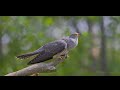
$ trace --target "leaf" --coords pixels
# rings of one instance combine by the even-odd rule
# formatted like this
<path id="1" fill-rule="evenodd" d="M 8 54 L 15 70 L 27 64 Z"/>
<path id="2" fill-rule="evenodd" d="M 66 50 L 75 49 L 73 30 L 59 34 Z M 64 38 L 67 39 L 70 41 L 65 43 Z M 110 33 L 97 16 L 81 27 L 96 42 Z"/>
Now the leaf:
<path id="1" fill-rule="evenodd" d="M 46 19 L 45 17 L 44 24 L 47 26 L 49 26 L 53 24 L 53 19 L 51 17 L 47 17 Z"/>

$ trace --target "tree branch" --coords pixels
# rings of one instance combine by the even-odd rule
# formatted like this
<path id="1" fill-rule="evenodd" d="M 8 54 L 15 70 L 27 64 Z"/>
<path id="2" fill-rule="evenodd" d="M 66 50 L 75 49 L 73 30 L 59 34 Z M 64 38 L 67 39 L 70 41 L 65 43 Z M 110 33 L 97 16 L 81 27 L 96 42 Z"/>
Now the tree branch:
<path id="1" fill-rule="evenodd" d="M 28 76 L 33 74 L 47 72 L 51 72 L 56 71 L 56 66 L 60 63 L 64 61 L 64 58 L 63 60 L 59 58 L 60 59 L 56 59 L 55 61 L 48 63 L 40 63 L 34 64 L 25 68 L 22 69 L 15 72 L 10 73 L 4 76 Z"/>

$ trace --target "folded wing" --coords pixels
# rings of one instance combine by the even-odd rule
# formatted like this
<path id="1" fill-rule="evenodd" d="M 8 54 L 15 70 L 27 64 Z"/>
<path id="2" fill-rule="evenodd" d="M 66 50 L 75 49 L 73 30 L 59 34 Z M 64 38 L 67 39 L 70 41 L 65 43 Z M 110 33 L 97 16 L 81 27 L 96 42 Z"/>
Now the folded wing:
<path id="1" fill-rule="evenodd" d="M 51 42 L 47 44 L 42 47 L 42 50 L 44 50 L 42 54 L 38 54 L 35 58 L 28 63 L 29 64 L 33 64 L 38 63 L 52 59 L 54 55 L 55 55 L 61 52 L 66 48 L 67 48 L 67 43 L 63 40 L 56 40 L 58 41 Z"/>

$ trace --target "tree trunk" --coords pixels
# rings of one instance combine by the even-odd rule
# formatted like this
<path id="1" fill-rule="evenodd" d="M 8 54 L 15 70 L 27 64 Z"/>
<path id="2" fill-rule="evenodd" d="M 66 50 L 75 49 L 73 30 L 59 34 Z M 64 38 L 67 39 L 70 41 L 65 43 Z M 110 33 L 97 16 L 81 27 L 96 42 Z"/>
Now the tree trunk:
<path id="1" fill-rule="evenodd" d="M 106 51 L 106 38 L 105 31 L 104 22 L 104 18 L 103 15 L 100 19 L 100 23 L 101 33 L 101 61 L 100 59 L 101 64 L 100 62 L 101 66 L 100 68 L 103 73 L 103 75 L 108 75 L 107 68 L 107 64 Z"/>
<path id="2" fill-rule="evenodd" d="M 93 51 L 95 47 L 95 43 L 94 36 L 92 28 L 92 21 L 91 23 L 89 19 L 87 19 L 88 29 L 89 34 L 90 38 L 90 42 L 89 55 L 91 61 L 92 59 L 92 68 L 95 73 L 97 67 L 97 63 L 96 60 L 97 62 L 95 55 L 94 57 L 94 52 Z"/>
<path id="3" fill-rule="evenodd" d="M 2 58 L 2 35 L 0 33 L 0 58 Z"/>

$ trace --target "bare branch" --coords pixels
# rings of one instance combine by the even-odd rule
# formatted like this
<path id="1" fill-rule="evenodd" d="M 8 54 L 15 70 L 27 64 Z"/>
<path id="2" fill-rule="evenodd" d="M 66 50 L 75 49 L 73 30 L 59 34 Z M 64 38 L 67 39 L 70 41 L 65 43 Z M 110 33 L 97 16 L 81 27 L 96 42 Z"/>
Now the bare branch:
<path id="1" fill-rule="evenodd" d="M 15 72 L 10 73 L 4 76 L 28 76 L 33 74 L 47 72 L 51 72 L 56 71 L 56 65 L 57 65 L 65 60 L 61 60 L 60 58 L 52 62 L 48 63 L 40 63 L 34 64 L 25 68 L 22 69 Z"/>

